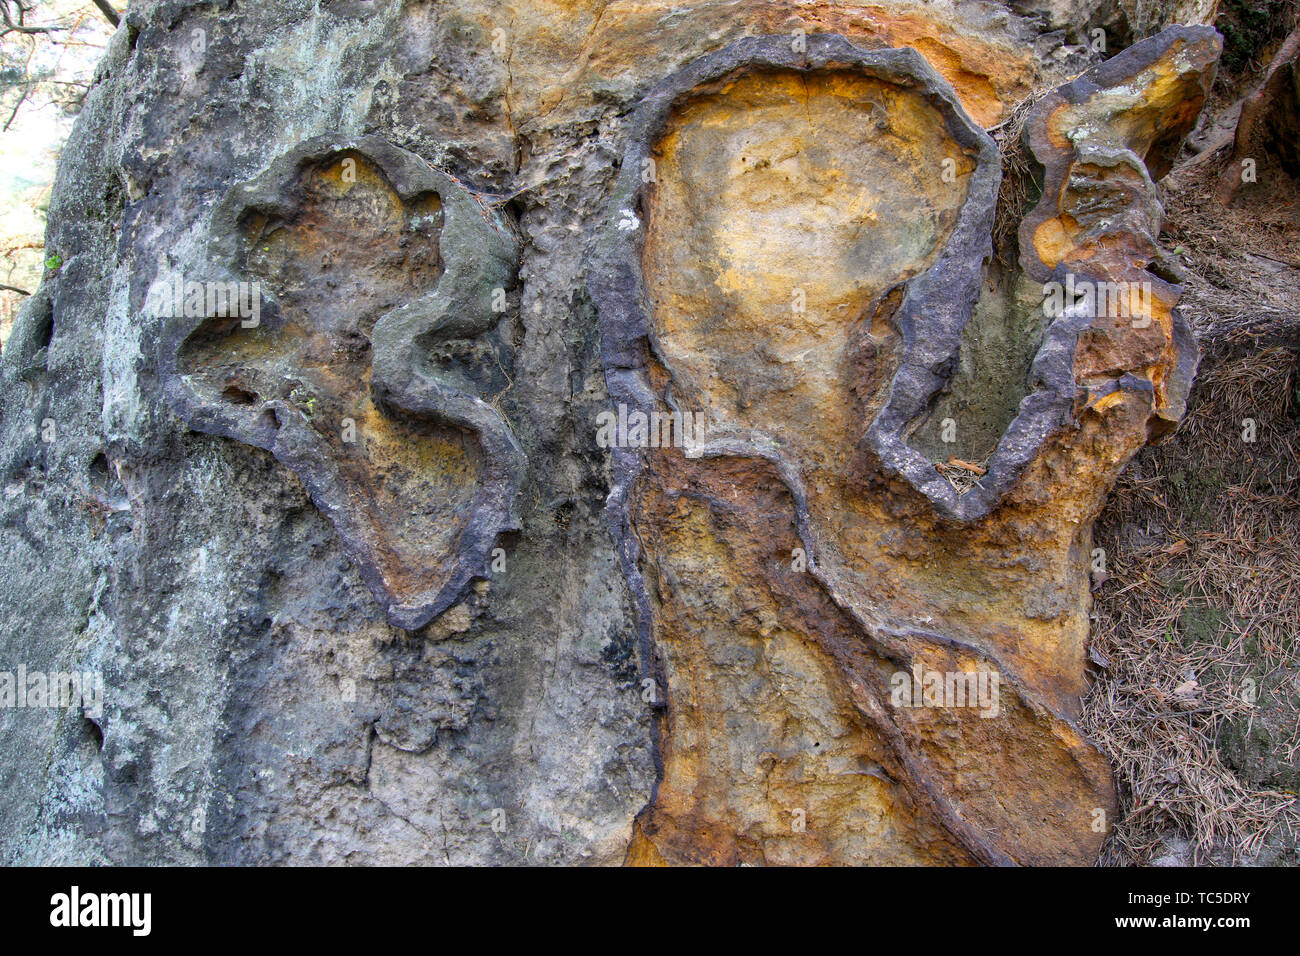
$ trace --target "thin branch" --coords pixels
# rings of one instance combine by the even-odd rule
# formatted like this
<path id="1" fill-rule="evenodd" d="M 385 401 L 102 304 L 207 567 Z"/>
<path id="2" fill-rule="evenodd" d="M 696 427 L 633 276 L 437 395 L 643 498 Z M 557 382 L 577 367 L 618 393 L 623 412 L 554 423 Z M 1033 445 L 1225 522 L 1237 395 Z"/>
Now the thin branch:
<path id="1" fill-rule="evenodd" d="M 0 283 L 0 290 L 11 291 L 25 296 L 29 296 L 32 294 L 28 291 L 8 284 Z"/>
<path id="2" fill-rule="evenodd" d="M 114 28 L 118 27 L 120 23 L 120 16 L 111 4 L 106 0 L 91 0 Z"/>
<path id="3" fill-rule="evenodd" d="M 31 88 L 24 87 L 21 92 L 20 96 L 2 130 L 7 132 L 14 121 L 21 107 L 27 98 Z"/>
<path id="4" fill-rule="evenodd" d="M 38 34 L 47 34 L 62 31 L 63 27 L 50 25 L 46 26 L 26 26 L 24 20 L 27 9 L 19 2 L 17 6 L 17 23 L 12 19 L 7 3 L 0 2 L 0 17 L 3 21 L 4 29 L 0 31 L 0 37 L 15 32 L 29 35 Z"/>

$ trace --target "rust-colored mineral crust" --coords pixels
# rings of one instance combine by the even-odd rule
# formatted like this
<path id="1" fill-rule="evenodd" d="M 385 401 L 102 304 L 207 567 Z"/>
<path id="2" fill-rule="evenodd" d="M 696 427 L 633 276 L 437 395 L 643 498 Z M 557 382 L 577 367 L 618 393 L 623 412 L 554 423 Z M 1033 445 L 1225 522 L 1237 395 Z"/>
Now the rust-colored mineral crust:
<path id="1" fill-rule="evenodd" d="M 233 189 L 213 221 L 212 275 L 178 277 L 181 283 L 247 282 L 266 309 L 250 319 L 204 302 L 173 316 L 162 340 L 160 360 L 169 398 L 191 427 L 267 449 L 300 477 L 318 507 L 335 522 L 392 623 L 410 629 L 419 628 L 459 599 L 474 576 L 484 575 L 486 555 L 500 532 L 515 526 L 513 510 L 522 455 L 503 417 L 480 397 L 461 366 L 498 367 L 492 298 L 514 282 L 515 244 L 512 234 L 459 185 L 418 158 L 375 138 L 322 137 L 293 150 L 253 183 Z"/>
<path id="2" fill-rule="evenodd" d="M 1038 75 L 1032 45 L 1004 31 L 1009 19 L 1004 11 L 900 0 L 886 2 L 781 0 L 507 0 L 510 30 L 497 35 L 508 47 L 510 70 L 508 110 L 513 124 L 530 135 L 547 137 L 561 117 L 581 115 L 594 101 L 631 92 L 641 77 L 667 74 L 688 58 L 712 51 L 750 35 L 784 35 L 789 43 L 799 35 L 840 34 L 864 49 L 915 47 L 953 88 L 965 108 L 980 125 L 992 125 L 1034 88 Z M 496 9 L 488 6 L 476 16 L 471 7 L 455 13 L 490 40 L 497 26 Z M 558 72 L 556 64 L 570 64 Z"/>
<path id="3" fill-rule="evenodd" d="M 1043 99 L 1026 124 L 1029 147 L 1043 167 L 1043 195 L 1021 225 L 1019 270 L 996 276 L 989 265 L 1000 154 L 948 84 L 916 50 L 864 50 L 837 36 L 810 37 L 802 52 L 782 36 L 745 40 L 695 62 L 651 91 L 636 117 L 609 219 L 588 280 L 600 315 L 610 398 L 630 420 L 644 414 L 656 441 L 628 438 L 615 452 L 617 482 L 609 502 L 660 702 L 657 790 L 635 825 L 629 863 L 1091 863 L 1115 809 L 1109 766 L 1075 725 L 1085 681 L 1092 522 L 1109 487 L 1134 451 L 1178 422 L 1197 354 L 1158 259 L 1159 207 L 1153 187 L 1196 119 L 1218 55 L 1219 37 L 1209 28 L 1170 28 Z M 675 442 L 658 428 L 675 412 L 705 425 Z M 1015 338 L 1026 359 L 1018 366 L 993 346 Z M 1101 283 L 1115 294 L 1082 296 Z"/>

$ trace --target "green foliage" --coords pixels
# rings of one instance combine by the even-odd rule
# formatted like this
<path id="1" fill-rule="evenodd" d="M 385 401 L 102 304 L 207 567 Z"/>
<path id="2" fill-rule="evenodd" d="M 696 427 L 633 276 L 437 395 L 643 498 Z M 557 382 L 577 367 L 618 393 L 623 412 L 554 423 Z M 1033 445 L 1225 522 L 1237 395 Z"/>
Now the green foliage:
<path id="1" fill-rule="evenodd" d="M 1215 26 L 1224 35 L 1224 48 L 1221 63 L 1224 70 L 1236 74 L 1246 70 L 1269 42 L 1285 35 L 1295 23 L 1298 0 L 1223 0 Z"/>

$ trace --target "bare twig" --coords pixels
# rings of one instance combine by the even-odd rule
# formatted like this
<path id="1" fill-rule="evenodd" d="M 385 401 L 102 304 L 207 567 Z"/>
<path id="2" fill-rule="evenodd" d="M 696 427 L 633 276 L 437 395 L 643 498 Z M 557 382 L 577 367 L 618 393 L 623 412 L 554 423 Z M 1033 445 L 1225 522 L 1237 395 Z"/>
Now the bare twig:
<path id="1" fill-rule="evenodd" d="M 107 0 L 91 0 L 113 27 L 118 27 L 120 23 L 120 17 L 117 12 Z"/>
<path id="2" fill-rule="evenodd" d="M 31 89 L 25 86 L 21 91 L 19 98 L 3 128 L 3 131 L 8 131 L 15 119 L 19 111 L 26 99 Z"/>
<path id="3" fill-rule="evenodd" d="M 3 29 L 0 29 L 0 37 L 12 33 L 19 33 L 27 35 L 48 34 L 61 31 L 63 27 L 52 25 L 29 26 L 25 22 L 25 16 L 30 8 L 24 6 L 20 0 L 16 0 L 14 6 L 17 14 L 11 14 L 9 6 L 10 0 L 0 0 L 0 17 L 3 21 Z"/>

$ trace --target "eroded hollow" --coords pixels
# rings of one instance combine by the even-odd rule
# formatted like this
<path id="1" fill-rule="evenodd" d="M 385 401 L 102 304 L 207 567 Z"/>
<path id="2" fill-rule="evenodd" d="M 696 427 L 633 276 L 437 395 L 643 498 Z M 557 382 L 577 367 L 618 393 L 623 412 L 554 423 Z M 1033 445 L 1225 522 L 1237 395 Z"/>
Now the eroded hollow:
<path id="1" fill-rule="evenodd" d="M 368 542 L 388 590 L 400 600 L 410 600 L 439 583 L 454 568 L 455 538 L 477 492 L 478 444 L 460 428 L 397 409 L 377 407 L 371 392 L 371 331 L 382 314 L 433 289 L 442 275 L 442 199 L 433 191 L 403 201 L 378 167 L 357 151 L 345 151 L 304 169 L 287 190 L 292 212 L 278 215 L 252 210 L 241 220 L 247 245 L 242 275 L 276 297 L 277 309 L 264 311 L 254 328 L 237 316 L 215 316 L 202 323 L 181 349 L 180 368 L 190 388 L 206 401 L 219 404 L 247 419 L 251 433 L 260 419 L 282 427 L 285 413 L 266 404 L 275 401 L 296 409 L 328 451 L 346 495 L 358 509 L 357 532 Z"/>
<path id="2" fill-rule="evenodd" d="M 936 396 L 927 414 L 912 424 L 906 436 L 910 445 L 933 461 L 943 463 L 953 458 L 972 463 L 986 463 L 1018 412 L 1021 401 L 1032 391 L 1030 372 L 1046 327 L 1040 286 L 1023 276 L 1007 276 L 995 263 L 986 277 L 977 303 L 963 331 L 957 365 L 947 387 Z"/>
<path id="3" fill-rule="evenodd" d="M 676 105 L 654 150 L 656 177 L 648 212 L 643 268 L 656 340 L 685 405 L 705 414 L 710 424 L 759 431 L 779 441 L 807 466 L 839 468 L 868 424 L 897 361 L 900 344 L 889 317 L 900 285 L 931 264 L 951 233 L 967 195 L 976 157 L 954 140 L 941 113 L 918 92 L 854 70 L 819 71 L 773 70 L 742 74 L 699 89 Z"/>
<path id="4" fill-rule="evenodd" d="M 773 439 L 806 481 L 811 525 L 827 530 L 827 556 L 870 539 L 856 519 L 851 462 L 901 360 L 903 342 L 895 321 L 906 281 L 935 263 L 967 199 L 976 157 L 954 139 L 943 116 L 922 94 L 858 70 L 770 70 L 738 75 L 696 90 L 676 104 L 654 149 L 655 181 L 647 196 L 643 271 L 659 362 L 646 363 L 655 394 L 670 388 L 682 409 L 702 412 L 711 426 Z M 843 858 L 884 862 L 971 862 L 970 856 L 922 806 L 881 729 L 865 719 L 850 689 L 866 686 L 839 669 L 834 632 L 837 611 L 808 575 L 791 570 L 790 556 L 803 546 L 794 527 L 794 502 L 768 461 L 740 456 L 687 461 L 675 450 L 647 453 L 647 473 L 632 495 L 631 518 L 644 551 L 642 572 L 654 585 L 654 637 L 667 684 L 662 779 L 654 802 L 641 817 L 632 857 L 700 862 L 821 862 Z M 800 807 L 818 821 L 815 841 L 789 837 L 788 807 Z M 843 644 L 861 654 L 869 642 L 847 633 Z"/>
<path id="5" fill-rule="evenodd" d="M 246 272 L 273 285 L 279 296 L 291 296 L 317 331 L 350 334 L 355 328 L 367 333 L 379 315 L 436 285 L 444 270 L 440 247 L 444 218 L 441 198 L 432 191 L 405 201 L 393 189 L 382 171 L 361 153 L 346 150 L 302 171 L 291 192 L 296 209 L 287 219 L 252 210 L 243 222 L 248 239 Z"/>

